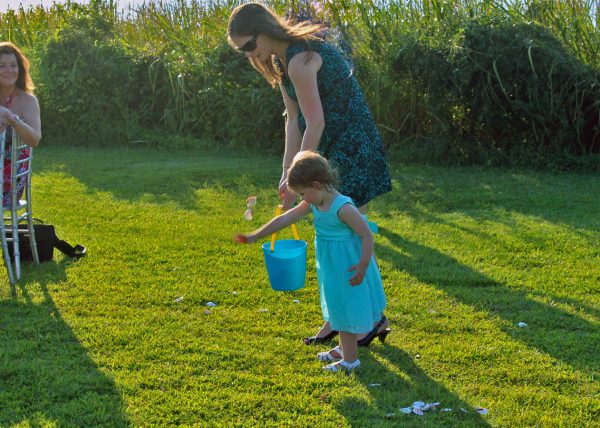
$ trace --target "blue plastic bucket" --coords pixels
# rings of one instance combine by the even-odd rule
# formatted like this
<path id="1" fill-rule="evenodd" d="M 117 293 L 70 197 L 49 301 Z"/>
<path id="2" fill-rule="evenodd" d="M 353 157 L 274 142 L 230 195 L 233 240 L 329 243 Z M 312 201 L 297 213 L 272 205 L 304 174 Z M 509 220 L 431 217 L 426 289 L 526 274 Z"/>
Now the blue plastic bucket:
<path id="1" fill-rule="evenodd" d="M 300 240 L 276 240 L 273 253 L 270 249 L 272 242 L 267 242 L 262 245 L 266 267 L 270 283 L 273 290 L 280 291 L 291 291 L 299 289 L 304 286 L 306 273 L 306 263 L 307 245 L 306 241 Z"/>

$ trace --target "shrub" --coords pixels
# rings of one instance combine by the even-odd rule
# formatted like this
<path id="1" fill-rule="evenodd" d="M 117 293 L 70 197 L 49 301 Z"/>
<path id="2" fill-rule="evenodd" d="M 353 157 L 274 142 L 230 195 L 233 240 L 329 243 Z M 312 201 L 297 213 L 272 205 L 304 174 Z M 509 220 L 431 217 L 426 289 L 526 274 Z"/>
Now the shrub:
<path id="1" fill-rule="evenodd" d="M 272 88 L 251 66 L 246 58 L 235 51 L 223 39 L 216 47 L 194 62 L 193 73 L 195 84 L 188 106 L 194 113 L 195 118 L 194 134 L 199 137 L 208 137 L 227 144 L 236 143 L 245 146 L 257 146 L 263 149 L 281 150 L 283 146 L 284 130 L 282 113 L 284 108 L 279 91 Z"/>
<path id="2" fill-rule="evenodd" d="M 429 120 L 429 132 L 433 135 L 447 135 L 452 144 L 447 146 L 444 154 L 461 158 L 465 162 L 475 162 L 547 165 L 572 157 L 600 152 L 600 81 L 592 69 L 567 52 L 562 45 L 548 30 L 536 25 L 495 20 L 471 20 L 456 33 L 452 42 L 441 47 L 428 44 L 426 38 L 408 40 L 398 53 L 395 68 L 399 79 L 409 78 L 418 84 L 421 100 L 428 106 Z"/>
<path id="3" fill-rule="evenodd" d="M 135 133 L 136 126 L 135 95 L 129 88 L 130 79 L 132 72 L 132 60 L 118 44 L 114 43 L 112 37 L 114 30 L 112 22 L 104 15 L 93 13 L 82 15 L 72 15 L 54 35 L 48 39 L 38 54 L 37 74 L 44 77 L 39 80 L 37 94 L 40 100 L 44 133 L 48 139 L 86 145 L 91 141 L 107 144 L 119 144 Z"/>

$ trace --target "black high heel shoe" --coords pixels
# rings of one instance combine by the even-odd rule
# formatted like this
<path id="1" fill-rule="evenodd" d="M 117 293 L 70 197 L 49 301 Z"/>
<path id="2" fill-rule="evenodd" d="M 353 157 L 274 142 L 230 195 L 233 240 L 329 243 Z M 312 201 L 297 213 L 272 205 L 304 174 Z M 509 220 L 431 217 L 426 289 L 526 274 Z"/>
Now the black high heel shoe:
<path id="1" fill-rule="evenodd" d="M 359 347 L 368 347 L 373 340 L 377 337 L 381 343 L 385 343 L 386 337 L 392 330 L 388 327 L 382 331 L 378 331 L 381 327 L 387 320 L 383 315 L 381 319 L 366 336 L 356 342 Z"/>
<path id="2" fill-rule="evenodd" d="M 330 333 L 325 336 L 321 337 L 315 336 L 311 337 L 307 337 L 303 339 L 305 345 L 309 345 L 313 344 L 324 343 L 329 341 L 339 334 L 339 332 L 333 329 Z"/>

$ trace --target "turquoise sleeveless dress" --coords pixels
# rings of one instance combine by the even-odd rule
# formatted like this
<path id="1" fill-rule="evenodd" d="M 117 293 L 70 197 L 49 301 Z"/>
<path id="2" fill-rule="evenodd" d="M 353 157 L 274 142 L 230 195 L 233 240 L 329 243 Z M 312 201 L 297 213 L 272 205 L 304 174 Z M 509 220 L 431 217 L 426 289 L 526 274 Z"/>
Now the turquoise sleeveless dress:
<path id="1" fill-rule="evenodd" d="M 316 267 L 319 286 L 321 306 L 324 319 L 330 322 L 331 327 L 335 330 L 359 334 L 369 332 L 380 319 L 386 305 L 386 300 L 379 269 L 374 257 L 371 260 L 362 283 L 357 286 L 351 286 L 348 281 L 356 272 L 348 272 L 349 268 L 359 262 L 361 254 L 361 239 L 350 227 L 338 218 L 338 210 L 346 204 L 354 202 L 348 197 L 340 194 L 336 197 L 327 211 L 321 211 L 314 205 L 310 206 L 314 216 Z"/>
<path id="2" fill-rule="evenodd" d="M 356 205 L 360 207 L 378 196 L 390 191 L 392 187 L 382 142 L 371 113 L 356 79 L 349 64 L 335 48 L 323 41 L 311 41 L 311 48 L 322 57 L 322 65 L 317 74 L 318 89 L 324 112 L 325 127 L 317 151 L 329 161 L 333 168 L 337 169 L 340 181 L 340 193 L 350 196 Z M 305 42 L 292 42 L 288 47 L 286 53 L 286 65 L 296 54 L 309 50 Z M 282 83 L 289 97 L 297 103 L 296 91 L 289 77 L 284 74 Z M 305 132 L 306 126 L 304 117 L 299 109 L 298 122 L 301 133 Z"/>

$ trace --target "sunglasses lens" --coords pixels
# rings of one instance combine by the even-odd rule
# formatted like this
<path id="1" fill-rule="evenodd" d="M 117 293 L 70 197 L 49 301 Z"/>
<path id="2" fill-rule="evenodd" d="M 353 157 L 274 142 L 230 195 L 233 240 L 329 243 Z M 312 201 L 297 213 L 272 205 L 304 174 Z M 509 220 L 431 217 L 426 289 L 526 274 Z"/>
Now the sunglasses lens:
<path id="1" fill-rule="evenodd" d="M 258 36 L 254 36 L 253 38 L 246 43 L 240 48 L 239 47 L 239 51 L 244 52 L 250 52 L 254 51 L 257 47 L 256 41 L 257 37 Z"/>

